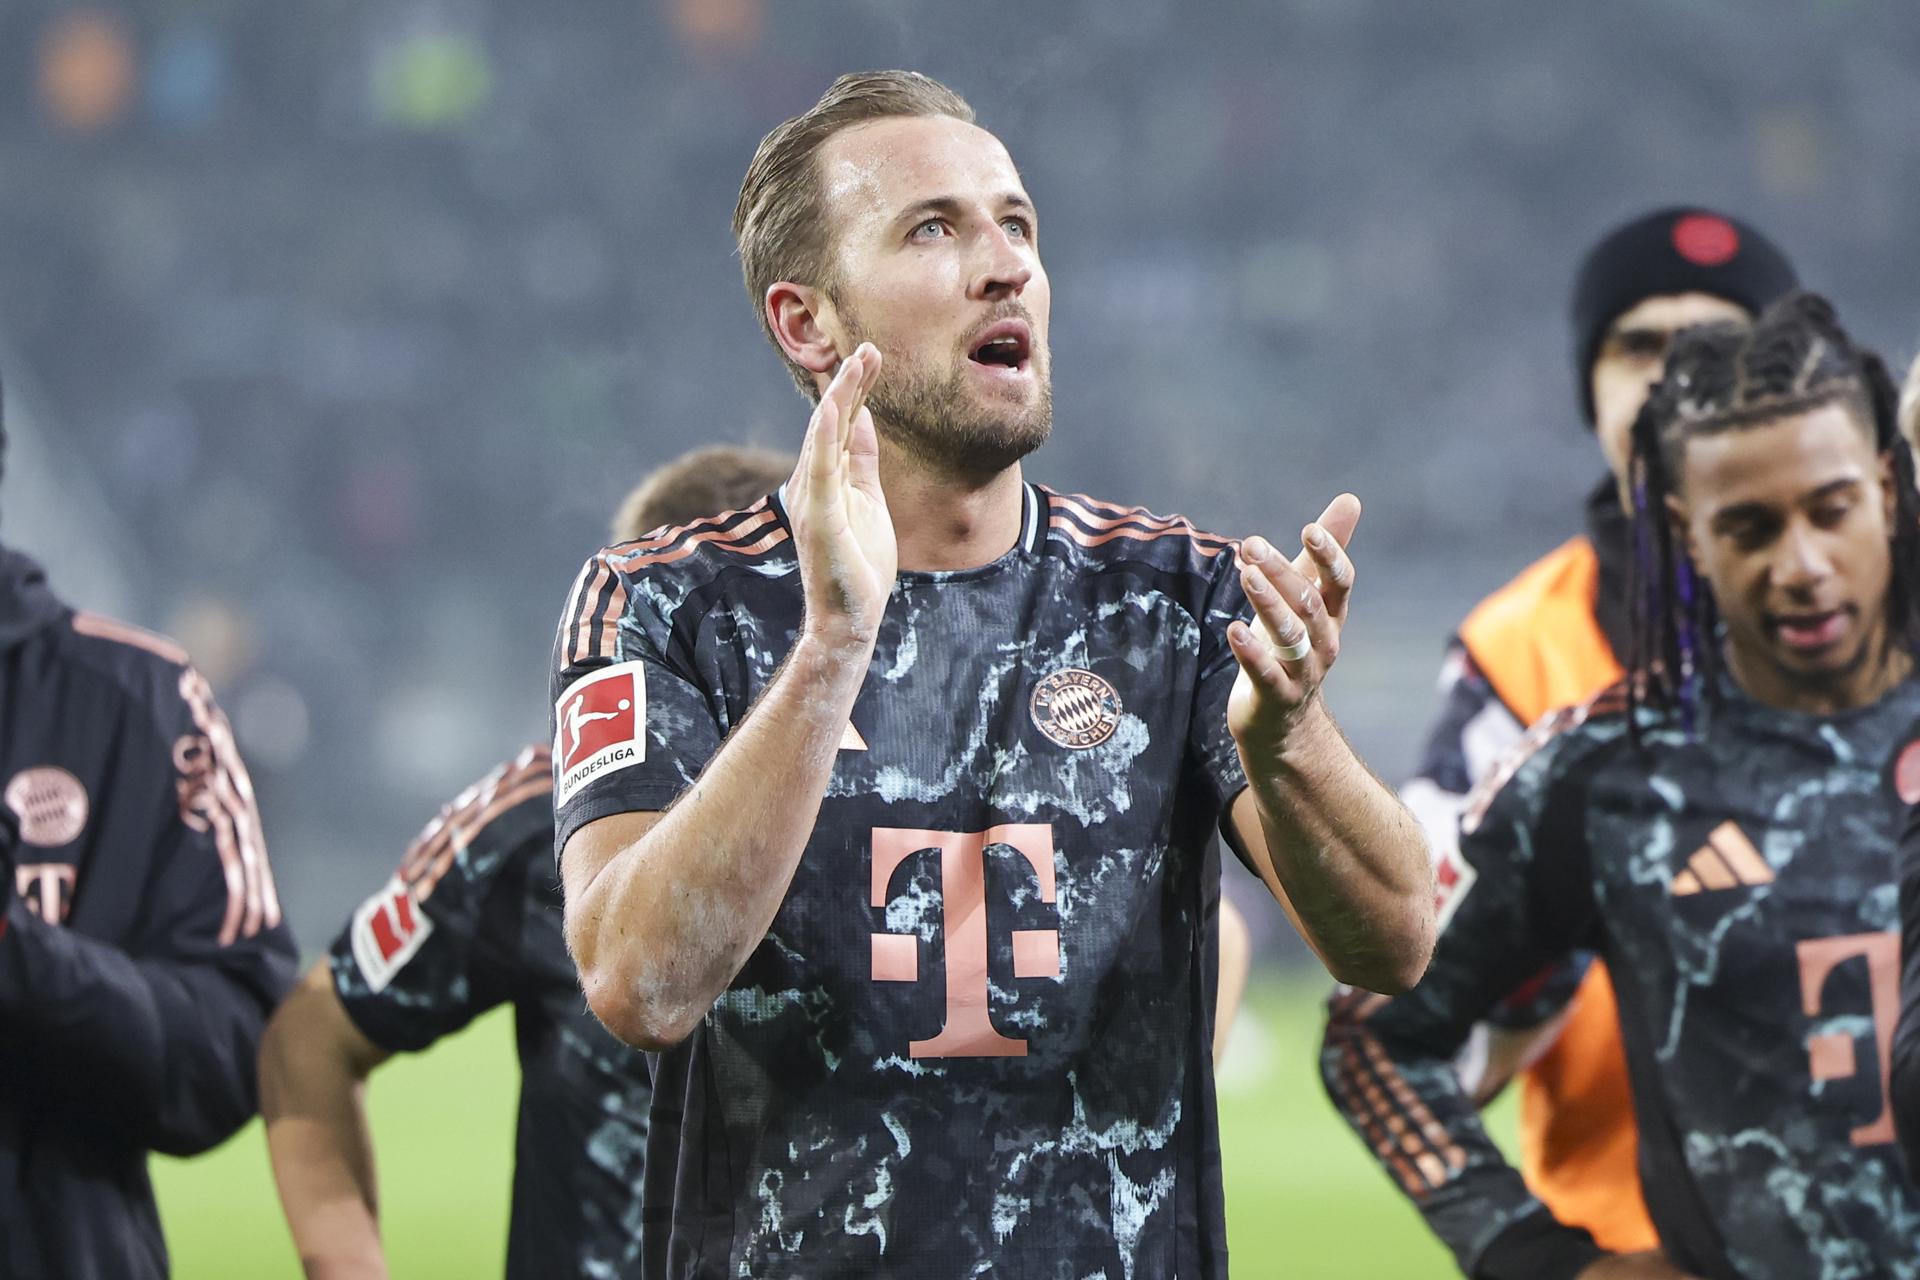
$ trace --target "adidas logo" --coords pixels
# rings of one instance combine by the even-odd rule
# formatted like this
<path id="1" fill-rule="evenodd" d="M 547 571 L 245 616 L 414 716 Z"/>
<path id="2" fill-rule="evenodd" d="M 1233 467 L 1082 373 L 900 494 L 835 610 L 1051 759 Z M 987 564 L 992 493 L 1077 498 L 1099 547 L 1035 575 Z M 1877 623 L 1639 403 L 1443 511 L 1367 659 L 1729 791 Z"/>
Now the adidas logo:
<path id="1" fill-rule="evenodd" d="M 1692 855 L 1687 864 L 1672 881 L 1671 892 L 1675 897 L 1744 886 L 1770 884 L 1775 878 L 1773 871 L 1749 839 L 1732 820 L 1723 823 L 1711 832 L 1706 843 Z"/>

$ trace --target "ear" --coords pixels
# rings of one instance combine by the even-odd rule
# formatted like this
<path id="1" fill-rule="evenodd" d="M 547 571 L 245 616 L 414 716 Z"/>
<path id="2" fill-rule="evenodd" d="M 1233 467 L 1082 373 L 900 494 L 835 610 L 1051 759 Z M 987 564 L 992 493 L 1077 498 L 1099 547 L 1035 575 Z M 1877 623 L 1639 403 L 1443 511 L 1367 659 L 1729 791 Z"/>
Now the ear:
<path id="1" fill-rule="evenodd" d="M 1665 499 L 1665 513 L 1674 541 L 1683 548 L 1690 562 L 1698 569 L 1700 564 L 1700 557 L 1694 538 L 1688 511 L 1681 497 L 1669 493 Z"/>
<path id="2" fill-rule="evenodd" d="M 816 376 L 830 377 L 837 368 L 842 357 L 836 338 L 839 326 L 831 302 L 823 291 L 813 287 L 782 281 L 769 285 L 764 301 L 768 324 L 786 357 Z"/>
<path id="3" fill-rule="evenodd" d="M 1898 519 L 1898 487 L 1900 480 L 1893 450 L 1907 448 L 1905 440 L 1899 440 L 1881 453 L 1877 459 L 1882 489 L 1883 516 L 1887 529 L 1893 530 Z"/>

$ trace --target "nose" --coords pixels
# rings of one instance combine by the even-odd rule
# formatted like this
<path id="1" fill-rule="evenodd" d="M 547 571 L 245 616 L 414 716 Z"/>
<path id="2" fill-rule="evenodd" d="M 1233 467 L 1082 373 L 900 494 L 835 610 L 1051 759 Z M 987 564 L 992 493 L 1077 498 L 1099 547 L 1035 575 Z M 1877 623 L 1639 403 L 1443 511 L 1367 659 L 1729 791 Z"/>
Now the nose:
<path id="1" fill-rule="evenodd" d="M 1777 585 L 1787 590 L 1805 590 L 1817 584 L 1833 572 L 1831 560 L 1817 531 L 1804 522 L 1796 520 L 1786 530 L 1777 545 L 1772 567 L 1772 575 Z"/>
<path id="2" fill-rule="evenodd" d="M 980 243 L 980 259 L 968 289 L 968 298 L 978 301 L 993 301 L 1019 297 L 1034 276 L 1032 251 L 1014 240 L 1003 225 L 996 223 Z"/>

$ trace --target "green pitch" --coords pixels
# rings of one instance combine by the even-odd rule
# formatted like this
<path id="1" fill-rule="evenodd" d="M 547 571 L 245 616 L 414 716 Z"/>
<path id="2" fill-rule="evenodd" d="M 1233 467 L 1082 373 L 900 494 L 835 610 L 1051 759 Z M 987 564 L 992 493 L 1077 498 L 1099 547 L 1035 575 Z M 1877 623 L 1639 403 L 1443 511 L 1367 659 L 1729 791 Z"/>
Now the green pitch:
<path id="1" fill-rule="evenodd" d="M 1449 1260 L 1325 1101 L 1316 1068 L 1321 984 L 1295 977 L 1257 981 L 1223 1074 L 1220 1094 L 1231 1251 L 1235 1280 L 1423 1280 L 1457 1275 Z M 497 1012 L 426 1054 L 396 1059 L 376 1074 L 368 1090 L 378 1153 L 384 1234 L 394 1275 L 409 1280 L 480 1280 L 500 1274 L 504 1248 L 517 1079 L 510 1016 Z M 258 1122 L 213 1154 L 192 1161 L 156 1160 L 153 1169 L 177 1276 L 185 1280 L 260 1280 L 300 1274 L 280 1213 Z M 1495 1132 L 1511 1136 L 1509 1107 L 1496 1113 Z"/>

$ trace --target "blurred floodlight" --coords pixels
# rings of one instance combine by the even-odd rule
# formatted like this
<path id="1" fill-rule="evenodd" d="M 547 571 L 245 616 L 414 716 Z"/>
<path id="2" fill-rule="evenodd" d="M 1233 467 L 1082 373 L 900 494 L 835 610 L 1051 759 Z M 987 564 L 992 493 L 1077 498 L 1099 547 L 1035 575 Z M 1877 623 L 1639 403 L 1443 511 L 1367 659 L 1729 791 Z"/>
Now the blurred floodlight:
<path id="1" fill-rule="evenodd" d="M 174 128 L 186 129 L 204 126 L 217 115 L 225 90 L 225 52 L 211 29 L 196 27 L 170 29 L 156 42 L 148 69 L 146 92 L 149 110 L 158 122 Z"/>
<path id="2" fill-rule="evenodd" d="M 375 66 L 373 90 L 377 112 L 389 122 L 415 129 L 432 129 L 462 124 L 484 105 L 492 88 L 491 61 L 479 40 L 464 32 L 424 31 L 405 36 L 381 52 Z"/>
<path id="3" fill-rule="evenodd" d="M 306 700 L 294 686 L 276 677 L 267 677 L 245 689 L 235 703 L 234 718 L 236 735 L 245 757 L 256 766 L 284 770 L 298 765 L 308 745 L 310 721 Z"/>
<path id="4" fill-rule="evenodd" d="M 117 121 L 127 105 L 135 79 L 135 55 L 131 39 L 120 18 L 92 9 L 77 9 L 54 20 L 47 28 L 40 43 L 39 86 L 44 107 L 60 126 L 76 132 L 95 132 Z"/>
<path id="5" fill-rule="evenodd" d="M 735 54 L 750 51 L 759 41 L 764 24 L 764 0 L 670 0 L 671 15 L 675 28 L 685 43 L 696 52 L 708 54 Z"/>

